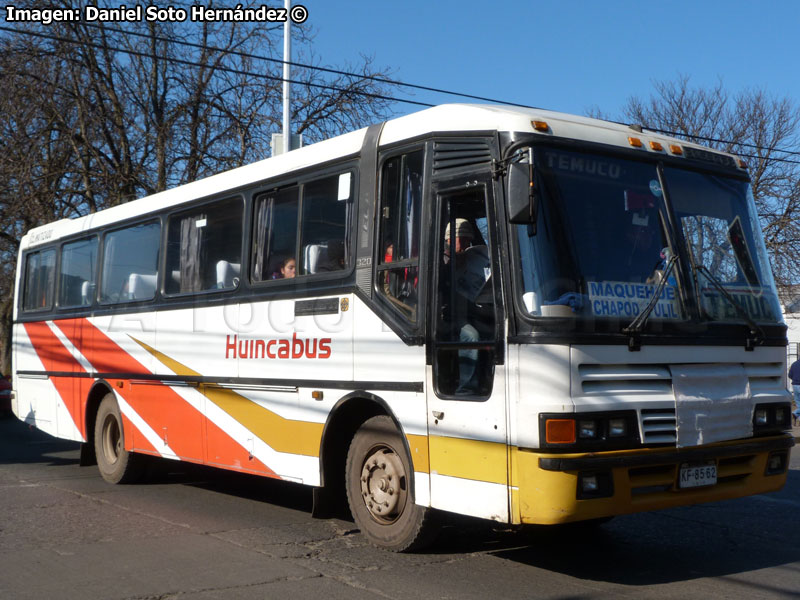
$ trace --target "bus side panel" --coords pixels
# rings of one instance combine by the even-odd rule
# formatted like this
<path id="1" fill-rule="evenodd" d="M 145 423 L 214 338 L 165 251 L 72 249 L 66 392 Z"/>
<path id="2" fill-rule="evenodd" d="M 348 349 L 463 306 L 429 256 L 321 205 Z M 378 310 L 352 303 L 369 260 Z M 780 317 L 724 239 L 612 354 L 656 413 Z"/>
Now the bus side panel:
<path id="1" fill-rule="evenodd" d="M 386 383 L 417 384 L 422 386 L 425 379 L 425 347 L 421 345 L 407 345 L 364 303 L 355 296 L 353 300 L 354 320 L 357 326 L 354 330 L 354 380 L 359 381 L 373 381 Z M 430 507 L 430 473 L 426 398 L 424 392 L 402 391 L 376 391 L 375 394 L 385 400 L 398 421 L 407 440 L 414 471 L 415 485 L 415 503 Z"/>
<path id="2" fill-rule="evenodd" d="M 311 300 L 280 300 L 241 305 L 239 315 L 237 346 L 240 378 L 292 381 L 298 380 L 339 381 L 353 381 L 353 320 L 350 306 L 353 299 L 351 295 L 318 298 Z"/>
<path id="3" fill-rule="evenodd" d="M 55 413 L 56 393 L 52 382 L 44 376 L 26 375 L 18 375 L 15 390 L 17 399 L 16 404 L 16 414 L 19 419 L 57 437 L 57 431 Z M 16 324 L 15 328 L 17 345 L 15 371 L 20 372 L 30 371 L 37 372 L 43 372 L 47 370 L 46 364 L 47 360 L 43 347 L 41 357 L 26 329 L 26 324 Z"/>
<path id="4" fill-rule="evenodd" d="M 259 305 L 245 305 L 245 319 L 240 323 L 238 315 L 240 307 L 234 305 L 165 312 L 158 315 L 157 348 L 151 349 L 159 365 L 156 372 L 209 381 L 199 385 L 173 386 L 174 392 L 202 419 L 198 425 L 205 443 L 204 462 L 210 465 L 316 484 L 319 480 L 318 454 L 322 428 L 322 417 L 300 413 L 298 389 L 288 383 L 274 385 L 269 380 L 286 379 L 291 372 L 284 362 L 267 357 L 267 344 L 272 341 L 269 353 L 275 355 L 280 340 L 289 357 L 306 339 L 270 328 L 269 305 L 263 303 Z M 295 376 L 307 378 L 317 373 L 311 364 L 297 365 Z M 249 377 L 246 383 L 232 382 L 238 376 Z M 293 313 L 293 305 L 286 307 Z"/>
<path id="5" fill-rule="evenodd" d="M 149 377 L 156 369 L 156 359 L 151 350 L 155 346 L 156 313 L 151 312 L 111 317 L 100 317 L 84 322 L 91 330 L 91 341 L 87 346 L 86 357 L 96 371 L 113 386 L 122 415 L 134 427 L 126 432 L 126 449 L 156 454 L 166 458 L 179 458 L 195 462 L 202 462 L 202 441 L 200 436 L 199 419 L 169 387 Z"/>
<path id="6" fill-rule="evenodd" d="M 353 378 L 353 314 L 351 310 L 352 296 L 336 296 L 308 300 L 282 300 L 245 304 L 240 307 L 238 337 L 239 376 L 255 384 L 249 389 L 236 390 L 245 402 L 218 404 L 243 423 L 255 435 L 254 441 L 261 445 L 270 465 L 281 477 L 313 485 L 320 484 L 319 452 L 324 424 L 336 400 L 344 394 L 341 390 L 342 382 L 348 389 Z M 315 399 L 311 392 L 319 392 Z"/>
<path id="7" fill-rule="evenodd" d="M 226 342 L 233 339 L 238 317 L 238 304 L 222 307 L 199 307 L 192 309 L 159 312 L 157 316 L 157 331 L 155 347 L 148 349 L 154 357 L 154 372 L 196 379 L 209 376 L 236 377 L 238 373 L 235 349 L 226 349 Z M 181 442 L 186 452 L 191 452 L 192 460 L 235 467 L 248 462 L 242 450 L 206 423 L 207 401 L 201 385 L 191 383 L 188 387 L 172 386 L 172 398 L 168 406 L 171 412 L 182 417 L 178 422 L 166 423 L 167 415 L 161 415 L 159 426 L 173 429 L 173 439 L 186 438 L 186 442 Z M 223 459 L 209 461 L 209 455 L 228 457 Z"/>
<path id="8" fill-rule="evenodd" d="M 71 374 L 82 372 L 82 368 L 73 355 L 74 349 L 57 324 L 51 321 L 26 323 L 24 327 L 34 350 L 38 355 L 46 372 L 46 376 L 53 388 L 51 395 L 52 400 L 47 409 L 48 414 L 47 419 L 50 424 L 51 434 L 66 439 L 83 441 L 80 424 L 81 402 L 75 395 L 79 388 Z"/>
<path id="9" fill-rule="evenodd" d="M 91 440 L 93 432 L 87 432 L 85 425 L 85 402 L 93 381 L 84 375 L 91 371 L 80 350 L 85 344 L 83 340 L 84 330 L 79 319 L 65 319 L 52 322 L 50 329 L 64 348 L 59 348 L 59 355 L 54 358 L 53 370 L 66 374 L 60 377 L 52 376 L 56 390 L 62 401 L 57 404 L 57 425 L 60 438 Z"/>

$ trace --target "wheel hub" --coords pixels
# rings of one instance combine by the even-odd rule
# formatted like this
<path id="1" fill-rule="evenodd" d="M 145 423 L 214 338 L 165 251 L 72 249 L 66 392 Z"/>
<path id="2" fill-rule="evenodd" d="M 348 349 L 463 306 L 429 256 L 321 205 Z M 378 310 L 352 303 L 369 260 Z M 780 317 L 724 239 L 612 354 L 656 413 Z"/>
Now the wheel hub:
<path id="1" fill-rule="evenodd" d="M 103 425 L 103 434 L 102 434 L 104 454 L 109 463 L 113 464 L 118 460 L 122 447 L 122 437 L 116 420 L 110 414 Z"/>
<path id="2" fill-rule="evenodd" d="M 362 497 L 371 515 L 378 521 L 388 522 L 394 521 L 400 514 L 405 502 L 405 474 L 402 462 L 397 454 L 390 449 L 385 447 L 377 449 L 369 454 L 363 465 L 361 473 L 361 487 Z"/>

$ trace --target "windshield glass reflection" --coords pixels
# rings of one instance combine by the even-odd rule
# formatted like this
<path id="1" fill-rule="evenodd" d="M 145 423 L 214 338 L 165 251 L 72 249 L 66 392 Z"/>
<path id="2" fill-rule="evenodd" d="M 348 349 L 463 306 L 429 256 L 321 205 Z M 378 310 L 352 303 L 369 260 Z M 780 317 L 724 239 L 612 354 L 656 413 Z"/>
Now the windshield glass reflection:
<path id="1" fill-rule="evenodd" d="M 665 228 L 665 207 L 656 165 L 595 155 L 537 147 L 535 152 L 538 187 L 541 193 L 540 228 L 535 236 L 526 225 L 518 226 L 525 304 L 531 314 L 545 316 L 577 316 L 611 317 L 629 321 L 637 316 L 650 301 L 672 252 Z M 677 285 L 673 274 L 661 289 L 661 298 L 650 316 L 654 319 L 681 319 L 682 314 L 677 292 Z"/>
<path id="2" fill-rule="evenodd" d="M 668 235 L 666 204 L 656 164 L 537 146 L 534 151 L 540 207 L 537 233 L 526 225 L 516 225 L 523 289 L 523 305 L 532 316 L 610 318 L 629 324 L 650 302 L 678 243 Z M 691 264 L 670 271 L 648 320 L 680 321 L 689 318 L 678 293 L 679 270 L 692 280 L 684 282 L 694 296 L 703 320 L 743 320 L 743 313 L 757 321 L 780 322 L 781 314 L 763 241 L 755 225 L 757 217 L 748 184 L 744 181 L 669 167 L 664 169 L 664 180 L 685 251 Z M 729 294 L 722 294 L 710 278 L 716 278 Z M 733 298 L 741 307 L 730 305 Z"/>
<path id="3" fill-rule="evenodd" d="M 696 294 L 704 318 L 712 320 L 738 320 L 737 308 L 717 287 L 711 279 L 715 278 L 741 307 L 751 319 L 763 321 L 780 321 L 781 313 L 763 240 L 753 226 L 756 221 L 749 185 L 745 182 L 722 177 L 669 168 L 665 172 L 673 207 L 684 238 L 695 276 Z"/>

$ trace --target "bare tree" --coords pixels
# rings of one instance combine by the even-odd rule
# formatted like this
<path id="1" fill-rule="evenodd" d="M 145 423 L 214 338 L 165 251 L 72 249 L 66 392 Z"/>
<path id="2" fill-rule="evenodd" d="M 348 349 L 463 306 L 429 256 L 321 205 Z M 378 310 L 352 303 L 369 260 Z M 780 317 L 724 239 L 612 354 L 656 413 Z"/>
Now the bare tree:
<path id="1" fill-rule="evenodd" d="M 49 92 L 51 83 L 64 76 L 30 43 L 12 48 L 0 43 L 0 156 L 0 266 L 0 364 L 6 373 L 9 363 L 11 321 L 17 250 L 20 238 L 27 230 L 44 222 L 84 214 L 93 209 L 81 192 L 76 193 L 75 181 L 71 175 L 75 170 L 78 157 L 74 156 L 73 132 L 62 126 L 63 121 L 74 117 L 69 106 L 50 104 L 43 106 L 42 100 Z M 28 72 L 35 74 L 32 78 L 20 75 Z"/>
<path id="2" fill-rule="evenodd" d="M 655 92 L 647 99 L 632 97 L 628 101 L 619 120 L 673 133 L 677 136 L 739 155 L 747 162 L 757 209 L 761 222 L 776 281 L 783 287 L 800 282 L 800 196 L 800 106 L 789 98 L 777 98 L 760 89 L 748 89 L 731 96 L 720 82 L 711 87 L 692 87 L 689 76 L 680 76 L 676 80 L 654 83 Z"/>
<path id="3" fill-rule="evenodd" d="M 282 69 L 277 50 L 282 48 L 282 25 L 273 23 L 211 22 L 187 23 L 148 22 L 134 23 L 68 22 L 45 25 L 26 23 L 13 32 L 0 31 L 0 226 L 0 365 L 5 373 L 9 368 L 10 320 L 16 257 L 19 240 L 26 230 L 49 221 L 82 215 L 270 156 L 270 135 L 280 130 Z M 389 85 L 375 80 L 389 75 L 363 56 L 359 63 L 341 69 L 355 72 L 353 76 L 325 73 L 311 67 L 295 68 L 292 107 L 292 121 L 310 143 L 384 118 L 390 113 Z M 321 67 L 311 48 L 312 31 L 303 26 L 294 27 L 293 44 L 300 62 Z M 31 0 L 20 0 L 18 8 L 38 6 Z M 101 6 L 116 7 L 120 4 L 100 2 Z M 243 8 L 260 4 L 242 2 Z"/>

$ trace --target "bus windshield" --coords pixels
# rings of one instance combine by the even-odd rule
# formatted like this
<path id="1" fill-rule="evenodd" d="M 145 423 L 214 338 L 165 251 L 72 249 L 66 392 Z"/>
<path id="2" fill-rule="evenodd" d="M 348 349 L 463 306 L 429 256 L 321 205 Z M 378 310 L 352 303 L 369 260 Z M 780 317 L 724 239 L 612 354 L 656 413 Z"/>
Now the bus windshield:
<path id="1" fill-rule="evenodd" d="M 666 167 L 665 175 L 673 209 L 687 248 L 693 274 L 694 289 L 702 318 L 712 320 L 738 320 L 741 308 L 752 319 L 757 321 L 776 322 L 781 320 L 781 312 L 763 240 L 754 225 L 758 221 L 750 186 L 747 182 L 723 177 Z M 720 293 L 722 286 L 728 294 Z"/>
<path id="2" fill-rule="evenodd" d="M 751 320 L 771 322 L 780 321 L 780 310 L 763 242 L 755 228 L 756 214 L 748 183 L 735 179 L 670 167 L 659 177 L 657 164 L 588 153 L 540 147 L 535 148 L 536 187 L 539 198 L 538 228 L 517 224 L 524 307 L 533 316 L 612 318 L 627 324 L 649 304 L 662 279 L 666 278 L 649 319 L 677 321 L 690 318 L 678 292 L 679 269 L 669 263 L 672 256 L 684 255 L 691 264 L 683 266 L 687 288 L 692 292 L 703 320 L 741 321 L 746 314 Z M 681 231 L 671 235 L 668 222 L 677 223 Z M 662 180 L 670 197 L 667 206 Z M 677 252 L 680 243 L 686 252 Z M 675 212 L 669 220 L 668 210 Z"/>

